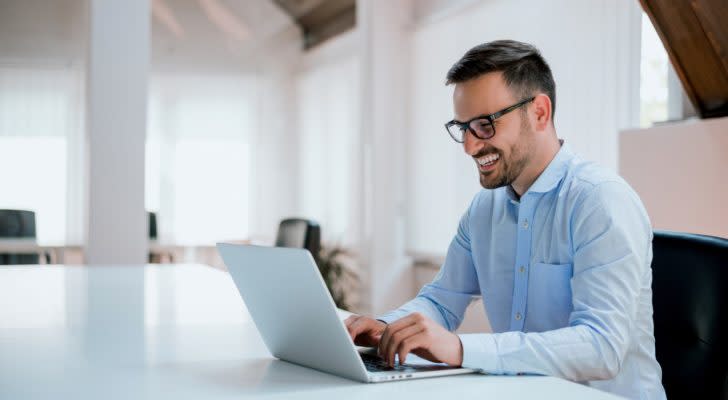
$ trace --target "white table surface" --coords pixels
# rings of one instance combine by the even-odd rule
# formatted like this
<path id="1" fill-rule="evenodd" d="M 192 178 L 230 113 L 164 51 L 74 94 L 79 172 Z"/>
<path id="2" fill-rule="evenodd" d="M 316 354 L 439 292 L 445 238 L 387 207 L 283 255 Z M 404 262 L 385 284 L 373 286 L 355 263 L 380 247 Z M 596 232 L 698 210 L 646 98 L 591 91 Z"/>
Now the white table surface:
<path id="1" fill-rule="evenodd" d="M 266 349 L 230 277 L 226 272 L 199 265 L 172 264 L 143 266 L 24 266 L 0 267 L 0 399 L 141 399 L 245 398 L 356 399 L 384 398 L 441 399 L 612 399 L 616 397 L 578 384 L 551 377 L 516 377 L 469 375 L 374 384 L 360 383 L 274 359 Z"/>

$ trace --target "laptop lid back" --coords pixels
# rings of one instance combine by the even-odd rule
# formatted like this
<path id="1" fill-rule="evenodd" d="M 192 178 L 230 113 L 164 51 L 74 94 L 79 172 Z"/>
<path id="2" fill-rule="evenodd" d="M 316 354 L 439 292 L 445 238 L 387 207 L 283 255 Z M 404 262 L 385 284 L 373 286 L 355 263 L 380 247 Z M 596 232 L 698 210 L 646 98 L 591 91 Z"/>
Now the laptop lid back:
<path id="1" fill-rule="evenodd" d="M 344 325 L 338 317 L 335 305 L 330 295 L 310 253 L 303 249 L 239 245 L 219 243 L 217 247 L 269 351 L 280 359 L 364 382 L 368 380 L 366 371 Z"/>

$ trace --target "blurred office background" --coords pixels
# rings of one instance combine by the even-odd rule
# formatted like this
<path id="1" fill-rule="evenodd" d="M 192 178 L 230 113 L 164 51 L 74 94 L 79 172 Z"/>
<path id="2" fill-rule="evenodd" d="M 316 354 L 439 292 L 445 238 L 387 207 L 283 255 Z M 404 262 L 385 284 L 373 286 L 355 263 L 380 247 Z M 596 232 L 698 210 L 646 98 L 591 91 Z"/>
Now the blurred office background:
<path id="1" fill-rule="evenodd" d="M 348 288 L 353 311 L 380 313 L 407 300 L 435 274 L 470 198 L 480 189 L 473 163 L 447 135 L 442 124 L 452 118 L 451 88 L 444 85 L 446 70 L 469 48 L 487 41 L 509 37 L 537 45 L 552 67 L 557 85 L 556 131 L 583 156 L 622 173 L 640 192 L 656 227 L 728 237 L 728 216 L 720 207 L 728 189 L 715 186 L 712 175 L 693 173 L 726 167 L 719 157 L 698 157 L 659 179 L 643 168 L 643 159 L 654 165 L 679 156 L 666 151 L 681 142 L 680 133 L 659 135 L 666 121 L 678 121 L 695 115 L 657 34 L 636 0 L 485 1 L 463 0 L 376 1 L 372 0 L 143 0 L 112 2 L 97 0 L 0 0 L 0 210 L 33 210 L 39 263 L 90 264 L 124 264 L 150 262 L 200 263 L 224 269 L 214 246 L 219 240 L 273 245 L 282 219 L 295 216 L 318 222 L 323 247 L 342 247 L 350 254 L 343 262 L 358 275 L 359 284 Z M 661 195 L 665 182 L 674 182 L 673 192 L 688 186 L 687 202 L 703 205 L 688 218 L 674 213 L 674 198 Z M 691 130 L 710 132 L 727 128 L 725 119 L 695 122 Z M 709 155 L 716 142 L 695 137 L 692 152 Z M 26 242 L 10 241 L 3 250 L 11 253 L 13 244 L 28 249 Z"/>

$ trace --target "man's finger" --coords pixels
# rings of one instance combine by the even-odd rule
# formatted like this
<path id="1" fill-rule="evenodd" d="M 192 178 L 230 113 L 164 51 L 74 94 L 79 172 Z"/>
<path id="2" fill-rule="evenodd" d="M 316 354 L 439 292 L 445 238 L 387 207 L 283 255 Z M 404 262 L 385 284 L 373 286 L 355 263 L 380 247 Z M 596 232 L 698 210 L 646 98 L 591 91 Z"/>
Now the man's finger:
<path id="1" fill-rule="evenodd" d="M 346 326 L 353 341 L 360 333 L 366 330 L 365 323 L 367 319 L 360 317 L 352 321 Z"/>
<path id="2" fill-rule="evenodd" d="M 384 331 L 379 344 L 379 355 L 383 357 L 386 355 L 386 350 L 392 335 L 399 331 L 417 323 L 420 319 L 410 315 L 394 322 L 388 325 Z"/>
<path id="3" fill-rule="evenodd" d="M 392 367 L 395 362 L 395 354 L 400 347 L 402 342 L 424 331 L 424 327 L 420 324 L 415 323 L 400 330 L 392 335 L 385 349 L 384 358 Z M 400 355 L 400 363 L 402 363 L 402 359 Z"/>
<path id="4" fill-rule="evenodd" d="M 407 355 L 413 350 L 427 345 L 426 340 L 426 335 L 419 333 L 409 337 L 401 342 L 397 352 L 399 359 L 400 365 L 405 363 Z"/>
<path id="5" fill-rule="evenodd" d="M 407 326 L 392 334 L 389 338 L 388 342 L 382 346 L 382 356 L 387 363 L 393 365 L 395 361 L 395 353 L 399 345 L 403 340 L 424 330 L 422 325 L 414 323 L 414 324 Z"/>

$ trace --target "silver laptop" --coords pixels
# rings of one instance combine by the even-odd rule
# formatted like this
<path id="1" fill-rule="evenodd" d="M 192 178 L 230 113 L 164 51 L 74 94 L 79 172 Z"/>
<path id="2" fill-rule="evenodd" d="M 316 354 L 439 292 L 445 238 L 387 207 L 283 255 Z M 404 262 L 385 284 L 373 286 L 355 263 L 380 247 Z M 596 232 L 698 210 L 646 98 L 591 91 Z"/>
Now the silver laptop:
<path id="1" fill-rule="evenodd" d="M 343 377 L 363 382 L 379 382 L 471 373 L 475 370 L 432 363 L 410 354 L 406 363 L 390 368 L 371 350 L 357 349 L 350 337 L 310 253 L 303 249 L 268 247 L 218 243 L 217 247 L 269 351 L 279 359 Z"/>

